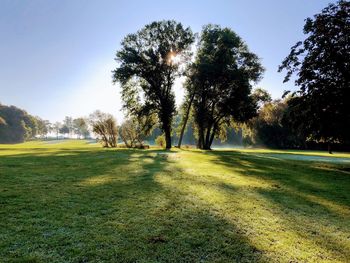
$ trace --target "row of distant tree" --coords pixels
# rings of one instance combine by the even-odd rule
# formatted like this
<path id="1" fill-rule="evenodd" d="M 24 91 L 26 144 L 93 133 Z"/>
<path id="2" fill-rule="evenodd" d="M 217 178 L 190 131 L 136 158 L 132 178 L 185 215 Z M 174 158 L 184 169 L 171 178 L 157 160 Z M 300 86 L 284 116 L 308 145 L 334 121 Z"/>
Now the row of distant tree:
<path id="1" fill-rule="evenodd" d="M 78 118 L 74 119 L 71 117 L 67 117 L 61 122 L 52 123 L 37 116 L 34 116 L 23 110 L 14 106 L 8 106 L 0 104 L 0 143 L 17 143 L 39 138 L 41 139 L 54 136 L 58 138 L 65 137 L 88 138 L 90 134 L 88 123 L 86 118 Z"/>
<path id="2" fill-rule="evenodd" d="M 116 119 L 110 114 L 96 111 L 86 117 L 73 118 L 66 115 L 63 121 L 52 123 L 39 117 L 31 115 L 27 112 L 14 106 L 8 106 L 0 104 L 0 143 L 20 143 L 26 141 L 37 139 L 61 139 L 68 138 L 83 139 L 96 138 L 100 140 L 105 147 L 115 147 L 118 142 L 123 144 L 127 147 L 142 147 L 146 144 L 155 144 L 156 140 L 161 141 L 162 133 L 159 124 L 154 126 L 146 126 L 149 122 L 146 117 L 142 120 L 131 118 L 126 119 L 121 125 L 117 125 Z M 228 137 L 216 141 L 216 145 L 228 144 L 233 145 L 242 144 L 242 135 L 236 132 L 233 128 L 229 128 L 228 133 Z M 191 118 L 183 136 L 183 143 L 194 145 L 196 142 L 196 137 L 193 128 L 193 122 Z M 175 119 L 173 126 L 173 130 L 172 139 L 174 143 L 178 143 L 181 127 L 182 114 L 180 110 Z M 165 146 L 164 141 L 158 144 Z"/>

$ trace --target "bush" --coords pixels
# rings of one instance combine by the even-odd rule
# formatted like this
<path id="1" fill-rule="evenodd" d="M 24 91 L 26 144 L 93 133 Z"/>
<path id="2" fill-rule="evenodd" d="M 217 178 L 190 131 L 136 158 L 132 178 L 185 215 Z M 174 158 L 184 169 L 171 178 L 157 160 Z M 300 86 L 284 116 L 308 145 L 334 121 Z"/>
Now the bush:
<path id="1" fill-rule="evenodd" d="M 166 143 L 165 136 L 163 135 L 161 135 L 159 136 L 155 139 L 156 146 L 157 145 L 161 147 L 165 147 Z"/>
<path id="2" fill-rule="evenodd" d="M 141 149 L 150 149 L 150 146 L 148 145 L 143 144 L 140 144 L 136 145 L 136 148 Z"/>
<path id="3" fill-rule="evenodd" d="M 93 129 L 93 132 L 97 135 L 99 140 L 103 143 L 103 147 L 117 147 L 118 132 L 117 123 L 113 116 L 111 114 L 107 114 L 100 111 L 95 111 L 94 113 L 90 114 L 89 118 Z"/>
<path id="4" fill-rule="evenodd" d="M 182 146 L 182 148 L 187 149 L 193 149 L 197 147 L 194 145 L 193 145 L 186 144 Z"/>

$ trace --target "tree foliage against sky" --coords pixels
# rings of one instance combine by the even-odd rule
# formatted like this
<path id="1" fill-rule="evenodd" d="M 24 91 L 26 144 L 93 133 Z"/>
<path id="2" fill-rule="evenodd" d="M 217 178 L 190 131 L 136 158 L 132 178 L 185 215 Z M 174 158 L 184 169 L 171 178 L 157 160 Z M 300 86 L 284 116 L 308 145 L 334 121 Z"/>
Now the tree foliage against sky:
<path id="1" fill-rule="evenodd" d="M 113 78 L 114 82 L 120 82 L 124 95 L 124 102 L 129 109 L 139 115 L 146 115 L 156 113 L 166 138 L 166 148 L 171 148 L 171 125 L 175 109 L 175 96 L 172 88 L 176 77 L 181 75 L 181 61 L 188 57 L 190 53 L 190 47 L 194 40 L 192 32 L 189 28 L 184 28 L 181 23 L 173 21 L 162 21 L 150 23 L 136 33 L 127 35 L 121 43 L 122 47 L 116 54 L 116 60 L 119 64 L 114 73 Z M 130 81 L 134 82 L 130 86 Z"/>
<path id="2" fill-rule="evenodd" d="M 251 95 L 252 83 L 258 81 L 261 77 L 263 70 L 258 57 L 254 53 L 250 52 L 247 46 L 239 36 L 229 28 L 222 28 L 217 25 L 208 25 L 204 27 L 200 37 L 199 44 L 194 63 L 189 67 L 189 85 L 186 85 L 188 94 L 194 94 L 193 104 L 194 114 L 194 119 L 198 129 L 198 147 L 204 149 L 210 149 L 215 136 L 220 134 L 220 126 L 224 123 L 229 122 L 231 117 L 238 122 L 242 122 L 247 120 L 255 115 L 257 105 Z"/>
<path id="3" fill-rule="evenodd" d="M 289 81 L 293 74 L 296 74 L 295 84 L 300 88 L 295 94 L 295 98 L 290 100 L 291 111 L 290 115 L 297 130 L 303 130 L 308 134 L 310 139 L 314 140 L 332 142 L 342 142 L 350 140 L 350 109 L 349 105 L 350 97 L 350 1 L 339 1 L 324 8 L 321 13 L 317 14 L 312 18 L 307 18 L 304 27 L 305 40 L 297 42 L 291 49 L 290 53 L 283 61 L 278 71 L 286 70 L 287 73 L 284 81 Z"/>

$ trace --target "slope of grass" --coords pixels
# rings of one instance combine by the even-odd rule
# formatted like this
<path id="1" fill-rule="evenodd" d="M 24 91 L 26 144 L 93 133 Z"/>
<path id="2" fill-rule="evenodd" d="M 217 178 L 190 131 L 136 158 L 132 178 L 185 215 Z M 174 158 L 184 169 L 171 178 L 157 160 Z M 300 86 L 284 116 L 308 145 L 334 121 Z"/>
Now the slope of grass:
<path id="1" fill-rule="evenodd" d="M 206 152 L 195 150 L 175 150 L 167 152 L 159 149 L 142 150 L 104 149 L 84 141 L 67 141 L 53 144 L 39 142 L 0 146 L 0 262 L 347 262 L 350 258 L 350 164 L 300 161 L 270 157 L 277 151 L 261 150 L 221 150 Z M 278 151 L 279 154 L 304 154 L 304 152 L 294 152 Z M 335 157 L 350 158 L 347 153 Z M 322 157 L 323 153 L 306 153 Z"/>

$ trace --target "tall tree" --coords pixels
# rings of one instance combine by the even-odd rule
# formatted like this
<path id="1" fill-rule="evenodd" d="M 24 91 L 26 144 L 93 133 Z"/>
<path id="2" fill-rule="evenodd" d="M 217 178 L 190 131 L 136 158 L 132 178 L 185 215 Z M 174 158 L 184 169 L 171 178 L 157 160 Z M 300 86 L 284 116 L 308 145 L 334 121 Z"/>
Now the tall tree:
<path id="1" fill-rule="evenodd" d="M 350 97 L 350 1 L 339 1 L 336 3 L 330 4 L 319 13 L 312 18 L 307 18 L 304 27 L 304 32 L 307 36 L 305 40 L 297 42 L 291 49 L 290 53 L 283 61 L 279 68 L 279 72 L 285 69 L 287 72 L 284 82 L 289 81 L 292 75 L 296 74 L 295 84 L 301 88 L 295 93 L 296 97 L 289 102 L 291 114 L 296 128 L 304 130 L 309 136 L 311 140 L 321 141 L 329 143 L 329 152 L 331 153 L 330 145 L 334 142 L 344 142 L 350 140 L 350 109 L 349 105 Z"/>
<path id="2" fill-rule="evenodd" d="M 114 70 L 113 81 L 121 83 L 123 93 L 132 94 L 140 101 L 140 96 L 136 95 L 141 93 L 143 98 L 142 107 L 138 107 L 139 114 L 148 115 L 153 113 L 157 114 L 166 138 L 166 148 L 171 148 L 171 127 L 173 116 L 175 112 L 175 96 L 172 89 L 175 79 L 182 74 L 181 65 L 190 55 L 190 47 L 194 40 L 194 37 L 190 28 L 184 28 L 181 23 L 173 21 L 162 21 L 150 23 L 136 33 L 127 35 L 121 43 L 122 47 L 116 54 L 116 60 L 120 65 Z M 130 80 L 138 85 L 129 85 Z M 128 101 L 124 101 L 128 106 Z"/>
<path id="3" fill-rule="evenodd" d="M 200 38 L 197 55 L 194 62 L 189 69 L 189 76 L 191 85 L 186 85 L 187 90 L 187 94 L 194 94 L 193 104 L 194 118 L 198 132 L 198 147 L 202 149 L 210 149 L 215 136 L 219 136 L 223 130 L 222 125 L 229 122 L 231 118 L 238 122 L 243 122 L 255 115 L 257 106 L 254 98 L 251 93 L 252 83 L 258 81 L 262 75 L 263 69 L 257 56 L 249 51 L 248 47 L 237 34 L 228 28 L 222 28 L 217 25 L 208 25 L 203 28 Z"/>

